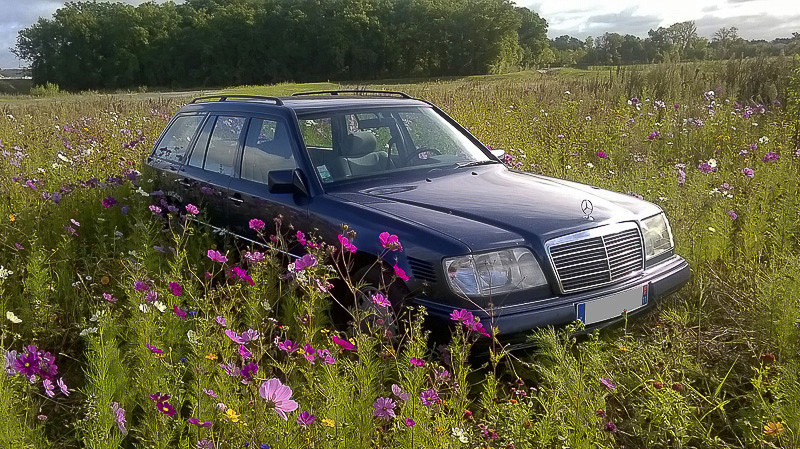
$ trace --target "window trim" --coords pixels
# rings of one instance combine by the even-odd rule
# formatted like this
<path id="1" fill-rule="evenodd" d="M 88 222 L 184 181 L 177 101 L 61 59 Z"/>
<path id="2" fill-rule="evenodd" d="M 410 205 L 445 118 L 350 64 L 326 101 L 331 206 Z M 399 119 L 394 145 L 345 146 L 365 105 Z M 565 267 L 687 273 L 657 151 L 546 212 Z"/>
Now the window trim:
<path id="1" fill-rule="evenodd" d="M 256 184 L 266 186 L 266 184 L 256 181 L 242 178 L 241 174 L 244 152 L 244 148 L 246 144 L 246 139 L 254 120 L 268 120 L 276 122 L 276 125 L 285 124 L 287 133 L 289 134 L 289 141 L 290 149 L 296 168 L 301 168 L 301 164 L 298 158 L 301 152 L 293 135 L 292 129 L 294 126 L 283 116 L 264 113 L 247 114 L 248 121 L 245 129 L 243 133 L 237 158 L 235 161 L 236 175 L 232 178 L 242 181 Z"/>
<path id="2" fill-rule="evenodd" d="M 187 112 L 185 113 L 179 113 L 175 114 L 156 142 L 150 155 L 153 158 L 171 164 L 176 164 L 181 167 L 187 165 L 189 157 L 184 157 L 182 161 L 175 161 L 161 157 L 157 154 L 160 146 L 165 137 L 167 136 L 169 131 L 179 119 L 186 117 L 199 116 L 204 117 L 195 131 L 190 141 L 184 154 L 190 156 L 194 148 L 199 135 L 210 115 L 208 112 Z"/>

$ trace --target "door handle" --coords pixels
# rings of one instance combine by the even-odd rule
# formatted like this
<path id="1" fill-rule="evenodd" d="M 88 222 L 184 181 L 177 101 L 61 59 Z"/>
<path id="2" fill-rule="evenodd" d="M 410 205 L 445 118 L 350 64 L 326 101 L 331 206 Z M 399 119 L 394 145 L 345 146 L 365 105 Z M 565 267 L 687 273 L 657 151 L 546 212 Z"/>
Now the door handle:
<path id="1" fill-rule="evenodd" d="M 233 202 L 237 204 L 243 204 L 244 202 L 244 200 L 242 199 L 240 194 L 237 193 L 232 196 L 227 197 Z"/>

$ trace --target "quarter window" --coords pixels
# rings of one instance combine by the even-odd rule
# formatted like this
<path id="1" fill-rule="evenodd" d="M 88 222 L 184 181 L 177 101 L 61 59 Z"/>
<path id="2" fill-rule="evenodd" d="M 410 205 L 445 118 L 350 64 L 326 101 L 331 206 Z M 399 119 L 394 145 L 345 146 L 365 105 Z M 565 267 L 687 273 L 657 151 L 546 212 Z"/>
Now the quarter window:
<path id="1" fill-rule="evenodd" d="M 177 117 L 165 134 L 153 156 L 166 160 L 178 163 L 183 163 L 187 150 L 204 118 L 202 115 L 189 115 Z"/>
<path id="2" fill-rule="evenodd" d="M 291 169 L 296 167 L 289 135 L 287 123 L 277 121 L 253 118 L 250 124 L 245 144 L 241 168 L 241 179 L 267 184 L 269 171 Z"/>

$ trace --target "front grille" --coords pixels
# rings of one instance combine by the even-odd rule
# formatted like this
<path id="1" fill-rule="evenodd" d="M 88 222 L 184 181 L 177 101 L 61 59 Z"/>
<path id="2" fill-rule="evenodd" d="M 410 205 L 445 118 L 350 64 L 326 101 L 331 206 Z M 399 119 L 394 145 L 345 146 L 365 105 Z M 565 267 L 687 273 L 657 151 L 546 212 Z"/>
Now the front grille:
<path id="1" fill-rule="evenodd" d="M 549 250 L 551 259 L 560 282 L 562 291 L 566 293 L 598 287 L 628 276 L 643 269 L 644 256 L 640 231 L 636 227 L 611 234 L 589 237 L 574 241 L 550 246 Z"/>
<path id="2" fill-rule="evenodd" d="M 413 273 L 416 278 L 422 281 L 426 281 L 430 283 L 436 283 L 436 276 L 433 265 L 428 262 L 418 259 L 412 257 L 408 257 L 408 261 Z"/>

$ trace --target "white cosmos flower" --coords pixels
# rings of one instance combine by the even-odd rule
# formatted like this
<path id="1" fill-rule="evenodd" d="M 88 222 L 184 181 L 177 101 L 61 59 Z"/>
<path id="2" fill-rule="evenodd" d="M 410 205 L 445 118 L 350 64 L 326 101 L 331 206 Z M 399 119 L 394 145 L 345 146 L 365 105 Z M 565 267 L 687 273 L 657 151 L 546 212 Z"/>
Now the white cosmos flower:
<path id="1" fill-rule="evenodd" d="M 19 324 L 23 321 L 15 315 L 12 311 L 7 311 L 6 316 L 8 320 L 15 324 Z"/>

